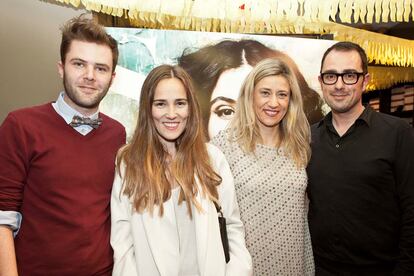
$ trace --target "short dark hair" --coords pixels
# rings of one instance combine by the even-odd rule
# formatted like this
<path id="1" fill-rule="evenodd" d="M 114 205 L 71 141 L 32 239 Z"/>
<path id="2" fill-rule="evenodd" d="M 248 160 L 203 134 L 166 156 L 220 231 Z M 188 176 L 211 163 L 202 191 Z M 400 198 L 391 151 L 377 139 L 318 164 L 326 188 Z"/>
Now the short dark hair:
<path id="1" fill-rule="evenodd" d="M 333 45 L 326 50 L 322 58 L 320 71 L 322 74 L 322 68 L 326 57 L 330 52 L 334 50 L 343 52 L 356 51 L 359 55 L 360 56 L 362 69 L 364 74 L 368 73 L 368 61 L 366 53 L 364 49 L 359 45 L 355 43 L 347 41 L 342 41 Z"/>
<path id="2" fill-rule="evenodd" d="M 61 60 L 64 64 L 68 50 L 69 51 L 71 43 L 74 40 L 89 42 L 107 46 L 111 49 L 112 53 L 112 58 L 113 66 L 112 71 L 114 71 L 117 63 L 119 53 L 118 50 L 117 41 L 108 34 L 106 32 L 103 26 L 98 24 L 91 19 L 87 18 L 85 14 L 80 15 L 80 16 L 73 18 L 64 24 L 61 29 L 62 35 L 62 39 L 60 47 Z"/>

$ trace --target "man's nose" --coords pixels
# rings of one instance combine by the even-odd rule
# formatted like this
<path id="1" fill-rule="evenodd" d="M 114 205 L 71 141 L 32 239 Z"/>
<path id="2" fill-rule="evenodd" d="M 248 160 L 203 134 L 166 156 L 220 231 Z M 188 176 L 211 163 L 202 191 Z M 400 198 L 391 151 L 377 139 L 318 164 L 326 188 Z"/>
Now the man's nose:
<path id="1" fill-rule="evenodd" d="M 84 77 L 89 80 L 94 80 L 95 78 L 95 68 L 92 66 L 86 66 L 85 70 L 85 74 Z"/>

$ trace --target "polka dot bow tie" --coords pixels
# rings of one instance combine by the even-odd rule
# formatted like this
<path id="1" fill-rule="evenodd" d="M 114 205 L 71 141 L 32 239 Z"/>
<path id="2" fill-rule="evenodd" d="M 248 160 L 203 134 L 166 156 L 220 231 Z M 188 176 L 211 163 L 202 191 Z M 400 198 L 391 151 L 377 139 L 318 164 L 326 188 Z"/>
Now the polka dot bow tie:
<path id="1" fill-rule="evenodd" d="M 86 117 L 76 116 L 74 116 L 71 123 L 69 124 L 73 127 L 77 127 L 83 125 L 88 125 L 95 129 L 99 127 L 102 123 L 102 118 L 92 119 Z"/>

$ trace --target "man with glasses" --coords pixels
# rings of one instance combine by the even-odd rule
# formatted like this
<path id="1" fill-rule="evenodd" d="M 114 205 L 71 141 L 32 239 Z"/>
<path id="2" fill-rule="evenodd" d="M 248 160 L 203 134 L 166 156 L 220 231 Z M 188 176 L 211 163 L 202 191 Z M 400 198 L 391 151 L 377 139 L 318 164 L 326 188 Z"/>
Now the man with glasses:
<path id="1" fill-rule="evenodd" d="M 414 275 L 414 132 L 410 126 L 398 118 L 376 112 L 369 107 L 363 107 L 361 97 L 369 81 L 367 56 L 359 45 L 349 42 L 339 42 L 329 48 L 325 53 L 322 59 L 319 79 L 324 98 L 332 110 L 322 121 L 312 126 L 312 157 L 308 166 L 309 224 L 314 252 L 316 275 Z"/>

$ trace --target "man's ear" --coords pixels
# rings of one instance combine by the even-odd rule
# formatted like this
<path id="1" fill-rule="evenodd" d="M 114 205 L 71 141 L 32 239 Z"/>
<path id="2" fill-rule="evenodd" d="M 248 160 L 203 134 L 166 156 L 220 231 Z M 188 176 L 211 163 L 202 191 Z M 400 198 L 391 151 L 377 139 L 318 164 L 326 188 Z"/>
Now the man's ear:
<path id="1" fill-rule="evenodd" d="M 57 64 L 59 74 L 62 79 L 64 75 L 64 66 L 62 62 L 63 61 L 59 61 Z"/>
<path id="2" fill-rule="evenodd" d="M 322 90 L 322 83 L 323 85 L 322 79 L 320 75 L 318 75 L 318 80 L 321 88 Z"/>
<path id="3" fill-rule="evenodd" d="M 115 70 L 112 74 L 111 78 L 110 85 L 111 86 L 113 82 L 116 75 L 116 71 Z"/>
<path id="4" fill-rule="evenodd" d="M 368 73 L 364 76 L 363 83 L 363 91 L 366 91 L 366 88 L 368 84 L 371 79 L 371 77 L 369 73 Z"/>

